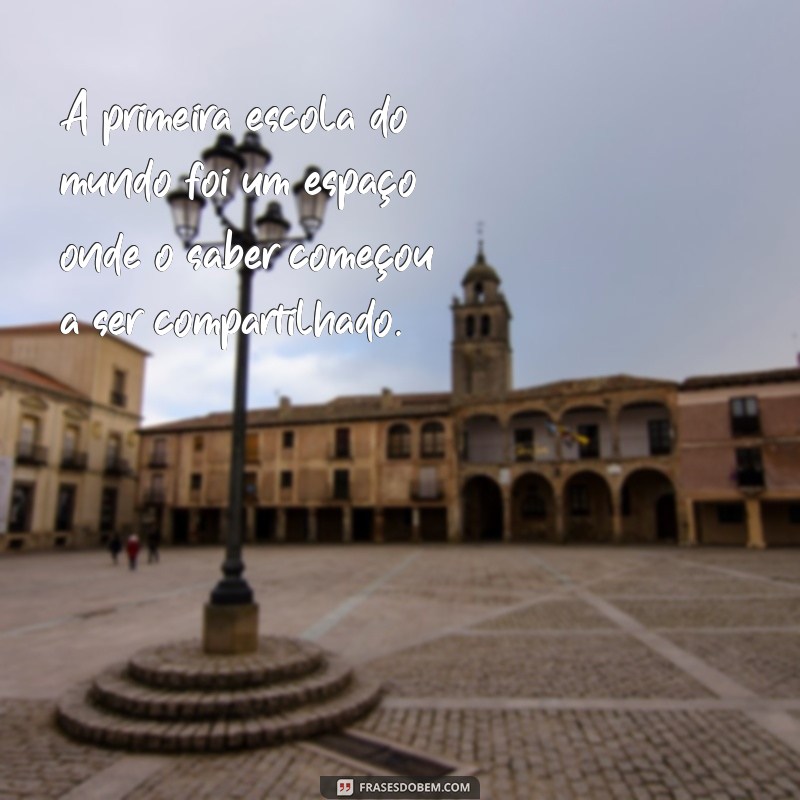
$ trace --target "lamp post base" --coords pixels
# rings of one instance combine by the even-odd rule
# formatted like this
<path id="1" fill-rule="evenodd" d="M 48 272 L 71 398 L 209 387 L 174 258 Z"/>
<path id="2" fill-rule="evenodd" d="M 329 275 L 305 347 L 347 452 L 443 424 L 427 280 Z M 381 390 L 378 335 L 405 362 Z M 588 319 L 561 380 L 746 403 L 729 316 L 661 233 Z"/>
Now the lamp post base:
<path id="1" fill-rule="evenodd" d="M 204 610 L 203 641 L 203 651 L 208 654 L 223 655 L 236 655 L 256 652 L 258 648 L 258 604 L 254 603 L 234 605 L 219 605 L 207 603 Z"/>

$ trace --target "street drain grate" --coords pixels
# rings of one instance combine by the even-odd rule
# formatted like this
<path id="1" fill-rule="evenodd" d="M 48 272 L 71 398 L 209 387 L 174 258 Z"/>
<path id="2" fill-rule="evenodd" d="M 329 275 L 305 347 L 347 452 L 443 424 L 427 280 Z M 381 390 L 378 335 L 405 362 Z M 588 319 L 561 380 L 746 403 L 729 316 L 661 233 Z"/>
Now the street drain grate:
<path id="1" fill-rule="evenodd" d="M 325 734 L 312 738 L 311 742 L 319 747 L 383 771 L 378 774 L 410 775 L 424 777 L 440 777 L 450 774 L 456 769 L 455 765 L 417 754 L 390 743 L 349 733 L 338 732 Z"/>

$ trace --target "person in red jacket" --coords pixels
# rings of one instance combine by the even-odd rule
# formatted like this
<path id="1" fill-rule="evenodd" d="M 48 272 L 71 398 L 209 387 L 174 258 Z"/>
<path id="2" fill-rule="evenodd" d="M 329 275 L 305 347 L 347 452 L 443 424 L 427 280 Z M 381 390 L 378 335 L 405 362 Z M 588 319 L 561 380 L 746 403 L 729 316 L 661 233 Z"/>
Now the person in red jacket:
<path id="1" fill-rule="evenodd" d="M 136 533 L 132 533 L 127 539 L 126 550 L 129 562 L 129 566 L 131 570 L 135 570 L 138 555 L 140 548 L 140 542 Z"/>

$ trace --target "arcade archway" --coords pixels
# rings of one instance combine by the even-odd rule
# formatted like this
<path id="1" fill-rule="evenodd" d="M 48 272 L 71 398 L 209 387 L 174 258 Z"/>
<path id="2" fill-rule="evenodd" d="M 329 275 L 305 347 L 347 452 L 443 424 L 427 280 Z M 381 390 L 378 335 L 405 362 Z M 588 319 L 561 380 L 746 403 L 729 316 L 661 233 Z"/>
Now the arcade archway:
<path id="1" fill-rule="evenodd" d="M 489 477 L 483 476 L 474 476 L 466 481 L 462 489 L 463 534 L 464 541 L 497 541 L 502 540 L 503 527 L 503 508 L 502 495 L 499 485 Z"/>

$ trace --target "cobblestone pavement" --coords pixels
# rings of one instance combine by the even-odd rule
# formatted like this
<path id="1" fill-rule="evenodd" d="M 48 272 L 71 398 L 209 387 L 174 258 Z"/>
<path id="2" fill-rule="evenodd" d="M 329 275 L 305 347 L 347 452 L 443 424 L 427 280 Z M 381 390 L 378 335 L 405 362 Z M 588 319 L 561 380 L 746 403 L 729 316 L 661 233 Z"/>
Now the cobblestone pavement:
<path id="1" fill-rule="evenodd" d="M 484 800 L 512 799 L 800 798 L 800 550 L 767 551 L 497 546 L 357 546 L 249 548 L 247 575 L 260 602 L 262 633 L 305 637 L 341 654 L 385 681 L 390 689 L 381 706 L 352 729 L 443 760 L 461 773 L 480 776 Z M 54 701 L 67 689 L 145 647 L 199 635 L 203 602 L 216 577 L 221 555 L 217 549 L 166 550 L 161 563 L 133 571 L 109 565 L 106 552 L 15 554 L 0 558 L 0 800 L 34 798 L 168 800 L 316 798 L 321 774 L 385 774 L 377 764 L 356 765 L 339 753 L 302 743 L 222 756 L 141 756 L 79 745 L 63 737 L 53 725 Z"/>

